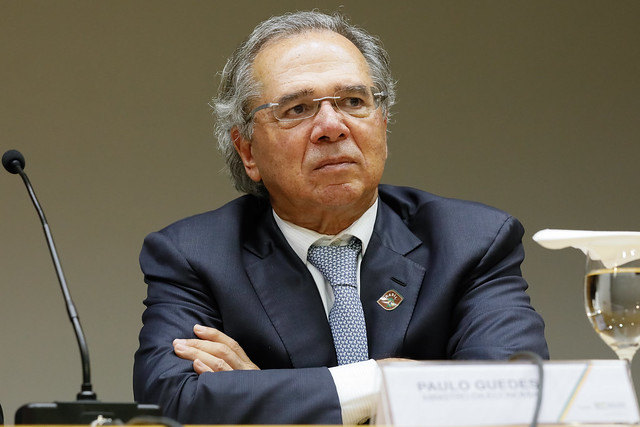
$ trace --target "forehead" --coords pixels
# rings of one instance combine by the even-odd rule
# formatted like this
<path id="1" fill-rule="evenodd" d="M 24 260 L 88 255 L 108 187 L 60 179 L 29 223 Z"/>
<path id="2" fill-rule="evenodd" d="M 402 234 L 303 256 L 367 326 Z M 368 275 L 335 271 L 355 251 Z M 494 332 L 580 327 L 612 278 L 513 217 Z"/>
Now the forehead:
<path id="1" fill-rule="evenodd" d="M 253 76 L 261 84 L 263 98 L 268 99 L 288 93 L 307 91 L 314 93 L 320 93 L 351 85 L 361 85 L 372 86 L 372 81 L 367 62 L 357 47 L 345 37 L 330 31 L 314 31 L 281 38 L 269 42 L 260 51 L 253 62 Z"/>

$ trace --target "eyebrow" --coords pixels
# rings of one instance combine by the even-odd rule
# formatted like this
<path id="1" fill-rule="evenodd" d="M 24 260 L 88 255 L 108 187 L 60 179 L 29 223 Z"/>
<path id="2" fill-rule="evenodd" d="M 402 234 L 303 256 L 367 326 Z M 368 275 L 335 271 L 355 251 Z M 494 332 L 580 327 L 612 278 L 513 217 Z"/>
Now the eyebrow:
<path id="1" fill-rule="evenodd" d="M 284 104 L 302 98 L 314 95 L 315 91 L 314 89 L 304 89 L 288 94 L 282 96 L 275 102 L 279 104 Z M 334 88 L 335 92 L 344 90 L 349 91 L 363 93 L 367 93 L 368 86 L 364 85 L 341 85 Z"/>
<path id="2" fill-rule="evenodd" d="M 367 92 L 368 86 L 364 85 L 346 85 L 344 86 L 340 86 L 336 88 L 336 91 L 347 91 L 365 93 Z"/>
<path id="3" fill-rule="evenodd" d="M 288 94 L 284 95 L 277 100 L 276 103 L 281 104 L 287 103 L 307 96 L 313 95 L 314 91 L 315 90 L 309 89 L 304 89 Z"/>

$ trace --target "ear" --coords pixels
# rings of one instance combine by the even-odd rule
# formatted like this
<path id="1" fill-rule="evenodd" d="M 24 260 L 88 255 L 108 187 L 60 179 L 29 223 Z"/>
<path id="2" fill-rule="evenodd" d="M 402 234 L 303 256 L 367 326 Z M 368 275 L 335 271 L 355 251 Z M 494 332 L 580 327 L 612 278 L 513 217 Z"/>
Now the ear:
<path id="1" fill-rule="evenodd" d="M 231 136 L 234 146 L 242 161 L 246 172 L 250 179 L 258 183 L 261 179 L 259 170 L 252 153 L 252 141 L 245 139 L 237 127 L 231 129 Z"/>

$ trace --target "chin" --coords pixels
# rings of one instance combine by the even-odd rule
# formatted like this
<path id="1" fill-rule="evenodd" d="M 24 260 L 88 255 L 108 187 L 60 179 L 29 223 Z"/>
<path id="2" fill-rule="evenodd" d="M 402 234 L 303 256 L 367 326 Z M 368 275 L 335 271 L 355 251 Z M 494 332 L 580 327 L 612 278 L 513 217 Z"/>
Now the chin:
<path id="1" fill-rule="evenodd" d="M 352 183 L 344 183 L 342 184 L 329 185 L 316 192 L 316 195 L 319 202 L 326 206 L 341 207 L 349 206 L 367 199 L 375 199 L 375 192 L 366 191 L 361 185 Z"/>

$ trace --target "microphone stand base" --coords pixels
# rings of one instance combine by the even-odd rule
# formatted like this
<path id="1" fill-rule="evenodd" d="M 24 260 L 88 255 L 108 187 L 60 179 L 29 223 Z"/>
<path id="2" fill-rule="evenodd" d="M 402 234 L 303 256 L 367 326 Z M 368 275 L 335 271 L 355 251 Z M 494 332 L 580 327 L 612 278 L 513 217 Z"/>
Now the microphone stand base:
<path id="1" fill-rule="evenodd" d="M 101 416 L 114 421 L 118 420 L 124 423 L 135 417 L 147 416 L 152 417 L 162 417 L 162 412 L 159 406 L 151 404 L 141 404 L 133 402 L 117 403 L 85 400 L 81 401 L 57 402 L 49 403 L 31 403 L 23 405 L 15 413 L 15 424 L 45 425 L 58 424 L 56 425 L 90 424 L 95 421 Z"/>

